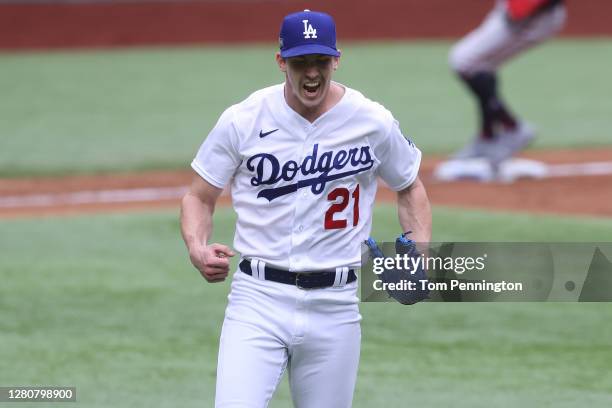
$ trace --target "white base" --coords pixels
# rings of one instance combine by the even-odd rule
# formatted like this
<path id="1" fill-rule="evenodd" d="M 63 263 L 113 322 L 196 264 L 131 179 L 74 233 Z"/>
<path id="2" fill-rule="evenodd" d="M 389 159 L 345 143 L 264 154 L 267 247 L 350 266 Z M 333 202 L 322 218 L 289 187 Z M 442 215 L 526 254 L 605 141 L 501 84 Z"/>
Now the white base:
<path id="1" fill-rule="evenodd" d="M 492 165 L 488 160 L 480 158 L 474 159 L 464 159 L 460 160 L 456 159 L 446 161 L 437 166 L 434 171 L 434 178 L 441 181 L 473 180 L 483 182 L 492 182 L 496 181 L 510 183 L 522 178 L 535 179 L 543 178 L 548 176 L 549 172 L 548 166 L 541 162 L 532 160 L 517 158 L 511 158 L 500 163 L 496 166 Z"/>

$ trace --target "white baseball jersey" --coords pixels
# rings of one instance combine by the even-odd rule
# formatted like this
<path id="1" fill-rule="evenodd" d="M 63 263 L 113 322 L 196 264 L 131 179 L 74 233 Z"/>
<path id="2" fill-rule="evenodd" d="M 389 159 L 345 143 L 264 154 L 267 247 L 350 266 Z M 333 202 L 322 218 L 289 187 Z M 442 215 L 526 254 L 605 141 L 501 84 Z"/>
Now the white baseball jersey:
<path id="1" fill-rule="evenodd" d="M 366 98 L 360 93 L 347 87 L 344 96 L 334 107 L 311 123 L 288 106 L 283 93 L 284 88 L 282 84 L 257 91 L 242 102 L 227 108 L 200 148 L 192 164 L 193 169 L 208 182 L 221 189 L 231 182 L 231 194 L 237 217 L 234 247 L 244 257 L 258 259 L 276 267 L 296 271 L 329 269 L 360 264 L 360 244 L 370 235 L 372 210 L 379 176 L 394 190 L 398 191 L 411 185 L 417 177 L 421 156 L 419 149 L 402 135 L 398 123 L 383 106 Z"/>

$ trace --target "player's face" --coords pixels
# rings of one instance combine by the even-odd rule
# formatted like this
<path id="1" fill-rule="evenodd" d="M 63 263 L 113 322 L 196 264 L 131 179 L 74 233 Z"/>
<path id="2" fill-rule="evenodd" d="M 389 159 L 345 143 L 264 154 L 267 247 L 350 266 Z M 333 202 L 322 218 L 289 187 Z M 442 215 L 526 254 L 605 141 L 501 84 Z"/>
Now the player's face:
<path id="1" fill-rule="evenodd" d="M 311 54 L 284 59 L 277 57 L 281 71 L 286 72 L 286 81 L 289 97 L 308 109 L 316 108 L 320 106 L 324 103 L 329 91 L 332 74 L 338 65 L 338 58 L 331 56 L 319 54 Z"/>

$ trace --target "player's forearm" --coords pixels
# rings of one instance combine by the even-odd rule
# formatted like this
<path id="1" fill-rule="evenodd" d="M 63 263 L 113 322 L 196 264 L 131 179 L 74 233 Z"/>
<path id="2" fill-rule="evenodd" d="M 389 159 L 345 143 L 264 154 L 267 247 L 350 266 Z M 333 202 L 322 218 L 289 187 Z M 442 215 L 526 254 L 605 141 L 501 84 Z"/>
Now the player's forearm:
<path id="1" fill-rule="evenodd" d="M 210 203 L 204 202 L 191 193 L 187 193 L 183 198 L 181 208 L 181 230 L 183 239 L 188 249 L 191 253 L 196 247 L 206 245 L 209 238 L 212 232 L 212 217 L 214 210 L 214 203 Z"/>
<path id="2" fill-rule="evenodd" d="M 432 219 L 430 204 L 424 186 L 418 177 L 415 182 L 410 187 L 398 192 L 398 214 L 400 224 L 404 232 L 408 231 L 412 231 L 410 238 L 417 242 L 430 242 L 431 238 Z"/>

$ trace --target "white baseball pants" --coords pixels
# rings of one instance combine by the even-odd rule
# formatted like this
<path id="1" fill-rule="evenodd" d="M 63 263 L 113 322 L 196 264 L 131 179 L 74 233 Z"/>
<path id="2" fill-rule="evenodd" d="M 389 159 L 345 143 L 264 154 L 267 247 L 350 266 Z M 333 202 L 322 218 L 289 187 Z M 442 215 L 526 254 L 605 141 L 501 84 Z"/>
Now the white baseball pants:
<path id="1" fill-rule="evenodd" d="M 566 17 L 566 11 L 563 5 L 552 8 L 524 22 L 519 22 L 511 24 L 507 22 L 503 5 L 500 3 L 490 12 L 481 25 L 458 42 L 452 49 L 449 56 L 450 65 L 455 71 L 464 74 L 472 74 L 478 72 L 494 72 L 505 62 L 521 52 L 538 44 L 557 33 L 563 27 Z"/>
<path id="2" fill-rule="evenodd" d="M 342 408 L 351 406 L 358 368 L 361 334 L 356 281 L 341 287 L 304 290 L 290 285 L 262 280 L 237 271 L 234 275 L 221 335 L 218 361 L 215 406 L 219 408 L 263 408 L 267 406 L 285 371 L 288 371 L 290 387 L 294 405 L 298 408 Z"/>

